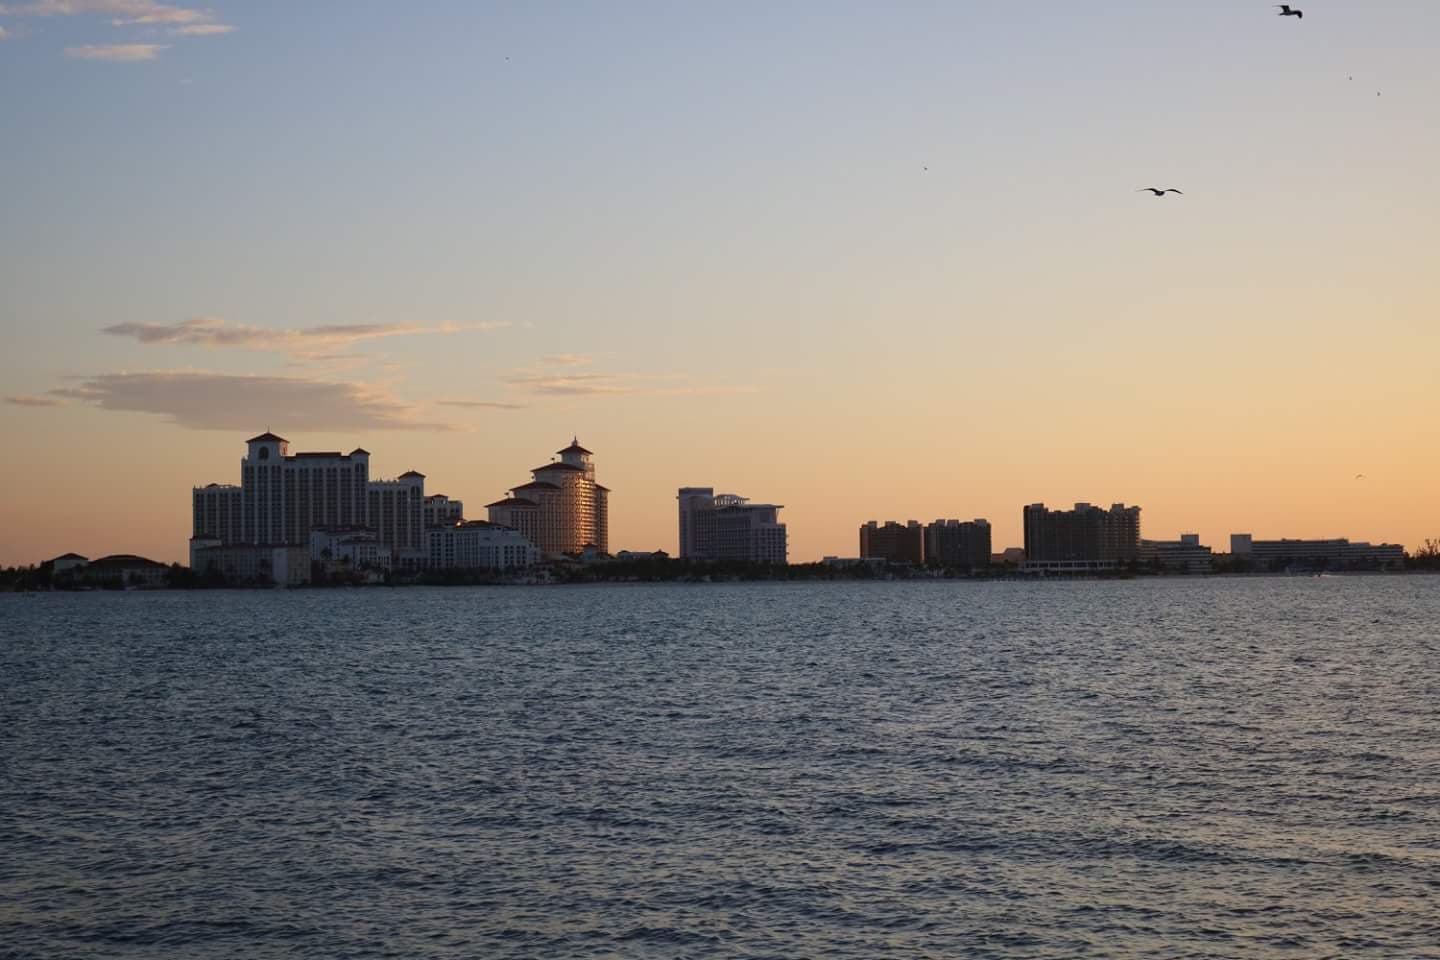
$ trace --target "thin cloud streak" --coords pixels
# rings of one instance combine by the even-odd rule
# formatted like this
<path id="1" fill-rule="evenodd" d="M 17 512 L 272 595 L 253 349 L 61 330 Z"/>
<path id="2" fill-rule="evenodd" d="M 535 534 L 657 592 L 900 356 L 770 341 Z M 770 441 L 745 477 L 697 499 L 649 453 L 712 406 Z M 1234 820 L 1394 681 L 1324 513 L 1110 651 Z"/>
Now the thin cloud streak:
<path id="1" fill-rule="evenodd" d="M 496 401 L 484 401 L 461 399 L 441 399 L 435 401 L 435 405 L 471 409 L 491 409 L 511 411 L 526 409 L 528 405 Z"/>
<path id="2" fill-rule="evenodd" d="M 668 397 L 714 395 L 728 395 L 756 392 L 753 386 L 721 386 L 692 384 L 685 374 L 613 374 L 576 369 L 589 366 L 594 360 L 589 356 L 566 353 L 544 356 L 532 366 L 515 370 L 502 381 L 509 387 L 538 395 L 565 397 L 641 396 Z"/>
<path id="3" fill-rule="evenodd" d="M 182 428 L 201 430 L 245 430 L 257 422 L 287 423 L 290 429 L 322 431 L 368 430 L 453 431 L 453 425 L 418 419 L 419 407 L 396 397 L 384 386 L 293 377 L 234 375 L 197 371 L 153 371 L 133 373 L 104 374 L 84 379 L 77 387 L 52 390 L 51 395 L 92 405 L 104 410 L 154 414 Z"/>
<path id="4" fill-rule="evenodd" d="M 230 322 L 218 317 L 197 317 L 173 325 L 129 322 L 102 328 L 101 332 L 114 336 L 128 337 L 147 345 L 196 346 L 210 348 L 230 348 L 283 353 L 302 359 L 313 359 L 334 356 L 337 348 L 372 340 L 392 337 L 491 331 L 507 327 L 507 323 L 486 323 L 466 325 L 446 324 L 430 327 L 411 324 L 362 324 L 332 325 L 295 329 L 266 328 Z"/>
<path id="5" fill-rule="evenodd" d="M 161 52 L 170 46 L 163 44 L 112 44 L 110 45 L 88 45 L 65 48 L 65 56 L 70 59 L 121 63 L 145 62 L 156 60 Z"/>
<path id="6" fill-rule="evenodd" d="M 173 36 L 211 36 L 222 35 L 234 32 L 237 28 L 232 25 L 220 24 L 196 24 L 172 29 L 168 32 Z"/>
<path id="7" fill-rule="evenodd" d="M 63 401 L 57 398 L 25 395 L 5 397 L 7 403 L 18 406 L 39 408 L 48 407 L 54 407 L 63 405 Z"/>

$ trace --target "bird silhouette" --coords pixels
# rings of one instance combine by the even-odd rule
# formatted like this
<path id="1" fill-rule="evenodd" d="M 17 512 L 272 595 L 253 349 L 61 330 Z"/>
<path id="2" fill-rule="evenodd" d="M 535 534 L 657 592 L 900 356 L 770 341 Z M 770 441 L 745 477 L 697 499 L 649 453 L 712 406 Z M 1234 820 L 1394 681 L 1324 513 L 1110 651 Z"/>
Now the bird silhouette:
<path id="1" fill-rule="evenodd" d="M 1178 195 L 1184 195 L 1182 191 L 1172 188 L 1163 189 L 1151 187 L 1146 188 L 1140 188 L 1135 192 L 1141 192 L 1150 191 L 1157 197 L 1162 197 L 1168 193 L 1174 193 Z"/>
<path id="2" fill-rule="evenodd" d="M 1278 4 L 1276 5 L 1281 11 L 1278 15 L 1283 17 L 1288 16 L 1292 16 L 1303 19 L 1303 11 L 1291 8 L 1288 4 Z"/>
<path id="3" fill-rule="evenodd" d="M 1356 480 L 1360 480 L 1367 479 L 1366 475 L 1362 474 L 1357 474 L 1355 478 Z"/>

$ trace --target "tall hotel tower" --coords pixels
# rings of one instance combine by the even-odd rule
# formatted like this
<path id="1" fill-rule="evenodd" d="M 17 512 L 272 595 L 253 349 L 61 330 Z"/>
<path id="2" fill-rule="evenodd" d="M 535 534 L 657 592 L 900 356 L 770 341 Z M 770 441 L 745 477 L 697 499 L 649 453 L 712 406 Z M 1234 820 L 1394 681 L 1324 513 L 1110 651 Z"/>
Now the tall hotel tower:
<path id="1" fill-rule="evenodd" d="M 359 448 L 351 452 L 290 453 L 288 441 L 268 431 L 247 441 L 247 454 L 241 461 L 240 485 L 213 484 L 193 490 L 193 539 L 213 539 L 224 545 L 308 545 L 314 528 L 363 528 L 375 530 L 382 541 L 398 555 L 417 554 L 423 549 L 424 476 L 412 470 L 393 481 L 370 480 L 368 451 Z"/>
<path id="2" fill-rule="evenodd" d="M 558 451 L 559 460 L 534 469 L 530 482 L 512 489 L 506 499 L 487 505 L 489 522 L 516 529 L 547 555 L 577 554 L 592 546 L 602 552 L 608 552 L 608 489 L 596 483 L 592 452 L 581 446 L 576 438 L 567 448 Z"/>

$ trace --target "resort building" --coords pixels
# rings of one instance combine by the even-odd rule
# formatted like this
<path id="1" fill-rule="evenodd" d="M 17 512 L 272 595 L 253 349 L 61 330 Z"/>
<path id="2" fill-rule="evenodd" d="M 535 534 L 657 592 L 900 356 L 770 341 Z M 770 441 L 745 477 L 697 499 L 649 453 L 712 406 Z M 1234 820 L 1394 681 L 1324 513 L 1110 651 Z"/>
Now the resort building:
<path id="1" fill-rule="evenodd" d="M 487 505 L 489 522 L 517 530 L 547 556 L 575 555 L 590 547 L 608 553 L 608 489 L 596 483 L 592 452 L 582 447 L 576 438 L 570 446 L 558 451 L 559 460 L 534 469 L 530 482 L 512 489 L 506 499 Z"/>
<path id="2" fill-rule="evenodd" d="M 788 562 L 788 537 L 786 525 L 778 520 L 778 513 L 784 505 L 751 503 L 747 498 L 731 494 L 715 494 L 713 488 L 688 487 L 679 489 L 679 557 L 683 560 L 719 561 L 723 560 L 784 565 Z"/>
<path id="3" fill-rule="evenodd" d="M 987 520 L 981 519 L 965 522 L 950 520 L 937 520 L 924 529 L 924 562 L 929 565 L 964 571 L 986 570 L 990 565 L 992 550 L 991 526 Z"/>
<path id="4" fill-rule="evenodd" d="M 882 524 L 870 520 L 859 528 L 859 548 L 861 559 L 881 559 L 898 564 L 923 565 L 925 558 L 925 529 L 915 520 L 903 524 L 891 520 Z"/>
<path id="5" fill-rule="evenodd" d="M 1041 503 L 1024 507 L 1025 570 L 1031 572 L 1096 572 L 1119 569 L 1140 559 L 1140 508 L 1116 504 L 1108 510 L 1078 502 L 1071 511 L 1051 511 Z"/>
<path id="6" fill-rule="evenodd" d="M 357 528 L 373 530 L 398 559 L 417 561 L 423 556 L 424 475 L 412 470 L 394 481 L 371 481 L 368 451 L 291 453 L 287 439 L 268 432 L 247 440 L 247 452 L 240 462 L 240 485 L 213 484 L 195 488 L 192 494 L 192 537 L 207 548 L 212 545 L 293 546 L 309 549 L 311 531 L 320 528 Z"/>

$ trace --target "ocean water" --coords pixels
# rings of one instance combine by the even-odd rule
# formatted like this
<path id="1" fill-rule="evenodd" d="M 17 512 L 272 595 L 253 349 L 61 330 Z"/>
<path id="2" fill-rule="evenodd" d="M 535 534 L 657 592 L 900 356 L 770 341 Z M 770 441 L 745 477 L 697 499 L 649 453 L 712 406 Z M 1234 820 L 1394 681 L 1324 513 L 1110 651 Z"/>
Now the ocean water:
<path id="1" fill-rule="evenodd" d="M 710 958 L 1440 958 L 1440 578 L 1330 578 L 1017 584 L 925 583 L 0 596 L 0 956 L 7 958 Z"/>

